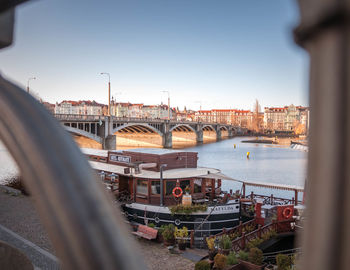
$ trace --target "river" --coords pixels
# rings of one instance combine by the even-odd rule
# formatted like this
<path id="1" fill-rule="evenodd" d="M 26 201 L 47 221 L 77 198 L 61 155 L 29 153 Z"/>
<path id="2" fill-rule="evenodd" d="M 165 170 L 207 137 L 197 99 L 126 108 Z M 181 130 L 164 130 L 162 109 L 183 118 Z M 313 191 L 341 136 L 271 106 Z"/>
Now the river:
<path id="1" fill-rule="evenodd" d="M 184 150 L 198 152 L 198 165 L 220 169 L 225 174 L 235 179 L 292 185 L 304 186 L 304 182 L 306 177 L 307 153 L 284 146 L 244 143 L 240 142 L 246 138 L 235 137 L 237 138 L 223 140 L 219 142 L 211 143 L 187 148 Z M 0 183 L 6 179 L 17 174 L 18 169 L 4 146 L 0 143 Z M 266 189 L 254 187 L 254 192 L 269 195 L 272 193 L 276 196 L 291 197 L 295 195 L 291 192 L 275 190 L 273 191 Z M 236 190 L 242 188 L 240 183 L 229 181 L 223 181 L 223 189 L 227 190 L 231 189 Z M 250 152 L 250 159 L 246 157 L 247 152 Z M 252 190 L 247 187 L 249 193 Z"/>

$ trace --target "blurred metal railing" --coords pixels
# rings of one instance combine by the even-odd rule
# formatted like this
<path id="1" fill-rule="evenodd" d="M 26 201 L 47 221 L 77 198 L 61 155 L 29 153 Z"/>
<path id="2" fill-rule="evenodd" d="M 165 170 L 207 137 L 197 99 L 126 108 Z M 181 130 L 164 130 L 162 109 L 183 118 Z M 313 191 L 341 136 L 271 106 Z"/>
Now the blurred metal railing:
<path id="1" fill-rule="evenodd" d="M 0 77 L 0 137 L 19 166 L 25 184 L 35 199 L 35 204 L 46 228 L 55 250 L 62 263 L 64 269 L 146 269 L 141 261 L 123 220 L 116 206 L 111 203 L 98 180 L 96 174 L 91 168 L 69 134 L 63 128 L 59 122 L 38 102 L 23 90 L 11 83 Z"/>

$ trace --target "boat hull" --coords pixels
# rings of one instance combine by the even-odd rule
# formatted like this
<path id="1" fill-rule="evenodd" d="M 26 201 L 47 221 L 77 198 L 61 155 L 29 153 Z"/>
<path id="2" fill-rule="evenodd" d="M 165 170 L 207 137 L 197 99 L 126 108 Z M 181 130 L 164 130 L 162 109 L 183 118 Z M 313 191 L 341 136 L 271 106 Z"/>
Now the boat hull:
<path id="1" fill-rule="evenodd" d="M 207 211 L 203 212 L 197 212 L 189 214 L 174 214 L 173 216 L 167 207 L 154 206 L 136 203 L 128 204 L 124 205 L 123 208 L 125 214 L 128 220 L 132 223 L 142 224 L 151 223 L 155 224 L 156 227 L 160 227 L 163 225 L 173 224 L 179 228 L 186 227 L 190 230 L 195 230 L 196 232 L 200 232 L 207 235 L 212 235 L 221 232 L 224 228 L 229 229 L 238 225 L 240 220 L 240 204 L 237 200 L 233 202 L 223 205 L 208 207 Z"/>

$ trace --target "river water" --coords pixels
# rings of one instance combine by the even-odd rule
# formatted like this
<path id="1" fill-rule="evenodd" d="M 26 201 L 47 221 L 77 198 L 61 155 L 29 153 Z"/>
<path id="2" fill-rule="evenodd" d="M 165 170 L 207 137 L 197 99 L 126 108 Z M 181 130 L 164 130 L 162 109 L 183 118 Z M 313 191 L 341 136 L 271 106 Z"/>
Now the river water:
<path id="1" fill-rule="evenodd" d="M 240 141 L 248 139 L 246 138 L 237 137 L 232 139 L 223 140 L 219 142 L 213 143 L 187 148 L 186 151 L 193 151 L 198 152 L 199 159 L 198 165 L 220 169 L 224 174 L 234 179 L 243 180 L 291 185 L 304 186 L 306 176 L 307 158 L 307 153 L 299 150 L 292 149 L 288 146 L 281 146 L 261 144 L 243 143 Z M 254 187 L 253 189 L 248 187 L 247 192 L 253 191 L 260 194 L 268 195 L 281 196 L 291 198 L 294 196 L 294 192 L 267 189 Z M 223 189 L 227 190 L 231 189 L 236 190 L 241 188 L 241 184 L 233 181 L 223 181 Z M 247 152 L 250 152 L 250 158 L 247 160 Z"/>
<path id="2" fill-rule="evenodd" d="M 223 173 L 232 178 L 240 180 L 256 181 L 291 185 L 304 186 L 304 182 L 306 177 L 307 153 L 287 147 L 282 146 L 246 143 L 240 142 L 246 138 L 235 137 L 237 138 L 223 140 L 219 142 L 205 144 L 184 149 L 186 151 L 193 151 L 198 152 L 198 165 L 220 169 Z M 3 183 L 5 179 L 16 175 L 18 170 L 16 165 L 4 146 L 0 143 L 0 183 Z M 276 196 L 291 197 L 295 195 L 292 192 L 266 189 L 254 187 L 253 189 L 247 188 L 247 192 L 253 191 L 260 194 L 269 195 L 273 193 Z M 241 188 L 241 184 L 233 181 L 223 181 L 223 190 L 233 189 L 233 191 Z M 250 152 L 250 159 L 246 157 L 247 152 Z"/>

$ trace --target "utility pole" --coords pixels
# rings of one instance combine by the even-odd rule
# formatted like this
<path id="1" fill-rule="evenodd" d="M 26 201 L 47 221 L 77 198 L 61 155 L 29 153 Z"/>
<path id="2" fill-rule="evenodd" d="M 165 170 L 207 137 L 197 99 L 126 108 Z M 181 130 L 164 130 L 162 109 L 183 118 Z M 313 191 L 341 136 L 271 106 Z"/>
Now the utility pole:
<path id="1" fill-rule="evenodd" d="M 37 77 L 32 77 L 28 79 L 27 84 L 27 92 L 29 93 L 30 88 L 29 85 L 30 80 L 35 80 L 36 78 Z"/>
<path id="2" fill-rule="evenodd" d="M 105 72 L 99 73 L 102 75 L 108 75 L 108 80 L 109 78 L 108 85 L 108 116 L 110 116 L 110 105 L 111 101 L 110 96 L 111 91 L 110 82 L 110 74 Z"/>
<path id="3" fill-rule="evenodd" d="M 166 92 L 168 95 L 168 119 L 170 122 L 170 95 L 169 91 L 163 91 L 161 92 Z"/>

